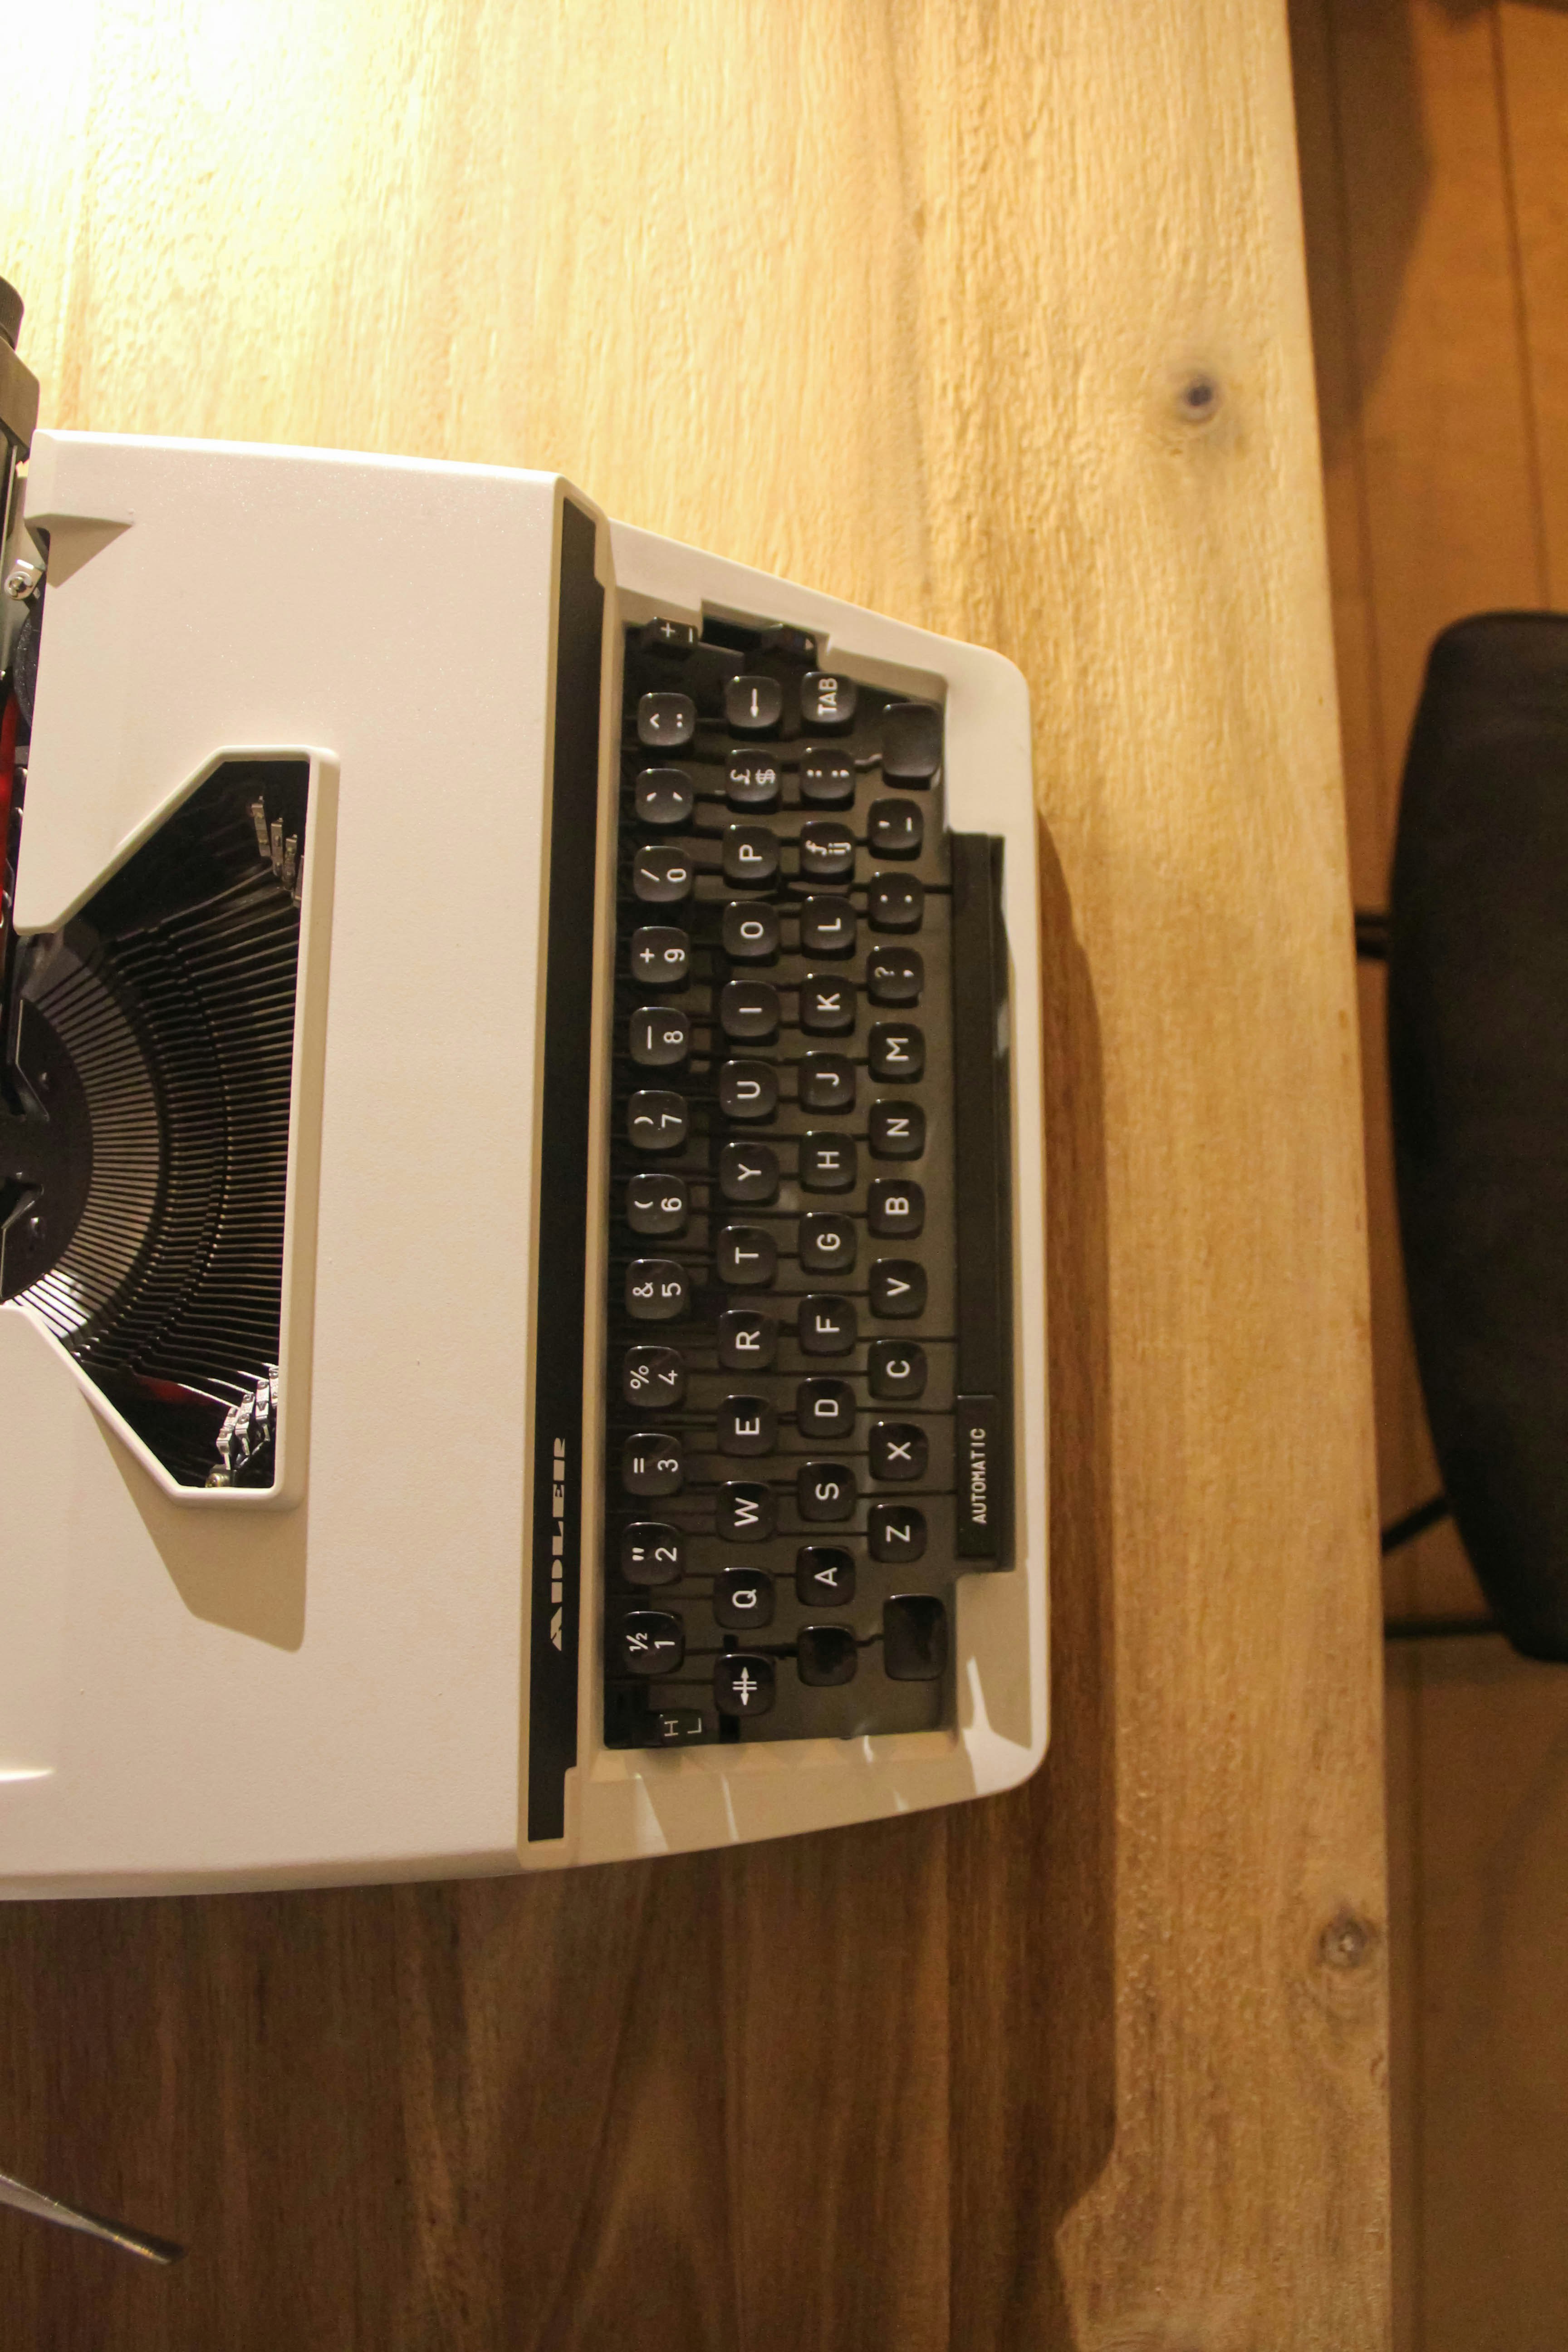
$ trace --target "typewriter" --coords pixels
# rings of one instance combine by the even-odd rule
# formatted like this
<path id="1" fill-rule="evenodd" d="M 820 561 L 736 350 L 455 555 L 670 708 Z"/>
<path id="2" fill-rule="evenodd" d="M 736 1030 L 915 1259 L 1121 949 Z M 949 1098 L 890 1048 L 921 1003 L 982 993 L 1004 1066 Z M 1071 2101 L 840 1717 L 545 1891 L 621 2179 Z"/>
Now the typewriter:
<path id="1" fill-rule="evenodd" d="M 1037 1765 L 1047 1740 L 1047 1405 L 1037 855 L 1026 685 L 1006 661 L 615 521 L 557 475 L 308 450 L 37 430 L 37 386 L 16 354 L 21 302 L 0 289 L 5 540 L 0 736 L 0 1892 L 24 1897 L 456 1876 L 648 1856 L 872 1819 L 1005 1789 Z"/>

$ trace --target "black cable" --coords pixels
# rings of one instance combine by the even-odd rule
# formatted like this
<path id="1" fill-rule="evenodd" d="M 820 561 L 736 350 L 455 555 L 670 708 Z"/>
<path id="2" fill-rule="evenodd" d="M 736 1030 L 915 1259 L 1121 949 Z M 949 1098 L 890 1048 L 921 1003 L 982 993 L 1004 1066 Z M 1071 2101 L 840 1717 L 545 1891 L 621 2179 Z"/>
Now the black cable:
<path id="1" fill-rule="evenodd" d="M 1381 1538 L 1381 1552 L 1384 1558 L 1451 1516 L 1451 1507 L 1445 1496 L 1437 1495 L 1383 1528 Z"/>
<path id="2" fill-rule="evenodd" d="M 1384 910 L 1356 909 L 1354 919 L 1357 959 L 1378 961 L 1387 961 L 1389 919 Z"/>
<path id="3" fill-rule="evenodd" d="M 1470 1615 L 1467 1616 L 1393 1619 L 1384 1621 L 1384 1634 L 1385 1641 L 1409 1641 L 1431 1638 L 1451 1638 L 1500 1633 L 1505 1629 L 1491 1616 Z"/>

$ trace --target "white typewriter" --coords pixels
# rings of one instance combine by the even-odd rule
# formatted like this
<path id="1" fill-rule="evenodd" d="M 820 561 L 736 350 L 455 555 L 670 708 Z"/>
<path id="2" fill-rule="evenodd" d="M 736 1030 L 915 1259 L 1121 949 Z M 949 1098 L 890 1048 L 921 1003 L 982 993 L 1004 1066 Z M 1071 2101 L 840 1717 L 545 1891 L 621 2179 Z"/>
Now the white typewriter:
<path id="1" fill-rule="evenodd" d="M 554 1868 L 768 1838 L 1000 1791 L 1031 1773 L 1047 1743 L 1047 1373 L 1037 852 L 1026 685 L 1008 662 L 611 520 L 556 475 L 293 449 L 42 431 L 4 289 L 0 380 L 6 481 L 0 898 L 0 1891 L 16 1897 L 274 1886 Z"/>

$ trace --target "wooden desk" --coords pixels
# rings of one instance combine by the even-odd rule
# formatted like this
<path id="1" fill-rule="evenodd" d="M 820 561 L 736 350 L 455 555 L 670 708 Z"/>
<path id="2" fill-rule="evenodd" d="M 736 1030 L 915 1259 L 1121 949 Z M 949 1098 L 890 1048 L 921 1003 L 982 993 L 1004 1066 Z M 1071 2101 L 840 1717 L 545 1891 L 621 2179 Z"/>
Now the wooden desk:
<path id="1" fill-rule="evenodd" d="M 1283 8 L 1252 0 L 997 0 L 873 9 L 856 0 L 260 1 L 61 0 L 17 23 L 1 258 L 31 301 L 26 341 L 52 421 L 561 465 L 615 513 L 1008 651 L 1035 690 L 1048 928 L 1057 1735 L 1043 1775 L 1012 1799 L 822 1839 L 538 1883 L 16 1910 L 0 1916 L 5 2165 L 191 2241 L 195 2254 L 166 2276 L 0 2213 L 8 2336 L 28 2346 L 668 2347 L 1259 2352 L 1378 2347 L 1386 2332 L 1384 1945 L 1377 1614 L 1353 973 Z"/>

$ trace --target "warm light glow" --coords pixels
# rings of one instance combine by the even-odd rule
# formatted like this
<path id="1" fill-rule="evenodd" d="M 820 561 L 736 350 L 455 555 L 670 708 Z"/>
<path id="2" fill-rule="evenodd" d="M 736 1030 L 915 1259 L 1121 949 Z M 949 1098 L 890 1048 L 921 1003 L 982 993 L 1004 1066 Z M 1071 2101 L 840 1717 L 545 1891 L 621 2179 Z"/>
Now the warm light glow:
<path id="1" fill-rule="evenodd" d="M 53 1776 L 54 1767 L 0 1767 L 0 1782 L 17 1782 L 36 1780 Z"/>

